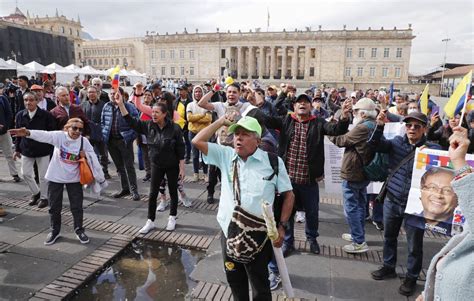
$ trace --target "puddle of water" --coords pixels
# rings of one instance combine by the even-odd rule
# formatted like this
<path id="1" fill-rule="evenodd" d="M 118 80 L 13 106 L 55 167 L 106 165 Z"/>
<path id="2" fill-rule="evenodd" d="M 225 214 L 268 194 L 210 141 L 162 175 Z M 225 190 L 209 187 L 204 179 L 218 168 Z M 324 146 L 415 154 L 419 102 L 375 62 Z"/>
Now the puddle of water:
<path id="1" fill-rule="evenodd" d="M 105 300 L 183 300 L 190 293 L 197 283 L 191 280 L 189 276 L 199 261 L 206 256 L 204 252 L 182 249 L 178 247 L 170 247 L 150 242 L 136 241 L 109 267 L 79 291 L 73 299 L 77 301 Z"/>

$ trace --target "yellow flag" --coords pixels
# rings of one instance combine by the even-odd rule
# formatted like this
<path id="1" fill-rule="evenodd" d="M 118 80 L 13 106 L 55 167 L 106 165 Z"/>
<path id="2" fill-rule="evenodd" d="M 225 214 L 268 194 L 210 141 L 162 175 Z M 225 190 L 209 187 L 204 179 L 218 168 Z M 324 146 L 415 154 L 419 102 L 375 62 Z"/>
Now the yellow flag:
<path id="1" fill-rule="evenodd" d="M 472 78 L 472 69 L 461 81 L 457 86 L 444 108 L 445 113 L 450 119 L 457 114 L 461 113 L 462 110 L 467 97 L 468 92 L 471 86 Z"/>
<path id="2" fill-rule="evenodd" d="M 423 91 L 421 96 L 420 99 L 420 107 L 423 114 L 427 115 L 428 113 L 428 100 L 429 88 L 429 84 L 427 84 Z"/>

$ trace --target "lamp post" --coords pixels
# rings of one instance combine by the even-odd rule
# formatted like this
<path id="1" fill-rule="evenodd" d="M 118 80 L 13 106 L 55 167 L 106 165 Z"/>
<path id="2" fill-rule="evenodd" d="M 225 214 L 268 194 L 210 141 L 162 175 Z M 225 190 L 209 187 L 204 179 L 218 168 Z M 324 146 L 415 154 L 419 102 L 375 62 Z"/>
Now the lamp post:
<path id="1" fill-rule="evenodd" d="M 443 84 L 445 68 L 447 56 L 447 52 L 448 42 L 452 39 L 448 38 L 446 38 L 441 41 L 444 42 L 445 42 L 445 50 L 444 57 L 443 68 L 441 77 L 440 92 L 440 96 L 442 96 L 443 88 L 444 82 Z"/>

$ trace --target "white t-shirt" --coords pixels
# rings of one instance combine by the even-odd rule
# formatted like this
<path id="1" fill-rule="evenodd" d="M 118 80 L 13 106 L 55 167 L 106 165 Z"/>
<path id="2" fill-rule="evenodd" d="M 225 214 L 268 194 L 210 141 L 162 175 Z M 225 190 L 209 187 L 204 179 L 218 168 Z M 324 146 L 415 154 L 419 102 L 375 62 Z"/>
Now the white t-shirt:
<path id="1" fill-rule="evenodd" d="M 28 138 L 41 142 L 51 144 L 54 146 L 53 156 L 52 157 L 45 176 L 48 181 L 59 183 L 76 183 L 80 181 L 79 170 L 79 154 L 81 143 L 81 138 L 74 140 L 64 131 L 54 131 L 30 130 L 30 135 Z M 83 137 L 83 150 L 86 152 L 94 152 L 93 148 L 87 138 Z"/>
<path id="2" fill-rule="evenodd" d="M 217 114 L 218 118 L 222 117 L 226 112 L 226 107 L 225 103 L 219 102 L 215 102 L 211 104 L 214 106 L 214 110 Z M 241 115 L 243 114 L 246 109 L 250 106 L 253 106 L 249 103 L 243 103 L 239 102 L 234 106 L 240 106 L 239 110 Z"/>

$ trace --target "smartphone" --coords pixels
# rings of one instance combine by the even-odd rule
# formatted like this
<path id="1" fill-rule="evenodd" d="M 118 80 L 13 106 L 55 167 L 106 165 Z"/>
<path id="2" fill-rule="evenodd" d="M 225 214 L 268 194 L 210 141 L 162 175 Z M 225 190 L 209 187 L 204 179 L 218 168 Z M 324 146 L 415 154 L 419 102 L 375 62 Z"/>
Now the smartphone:
<path id="1" fill-rule="evenodd" d="M 440 107 L 435 105 L 434 107 L 433 105 L 431 112 L 431 116 L 435 116 L 433 115 L 438 114 L 439 116 Z"/>

